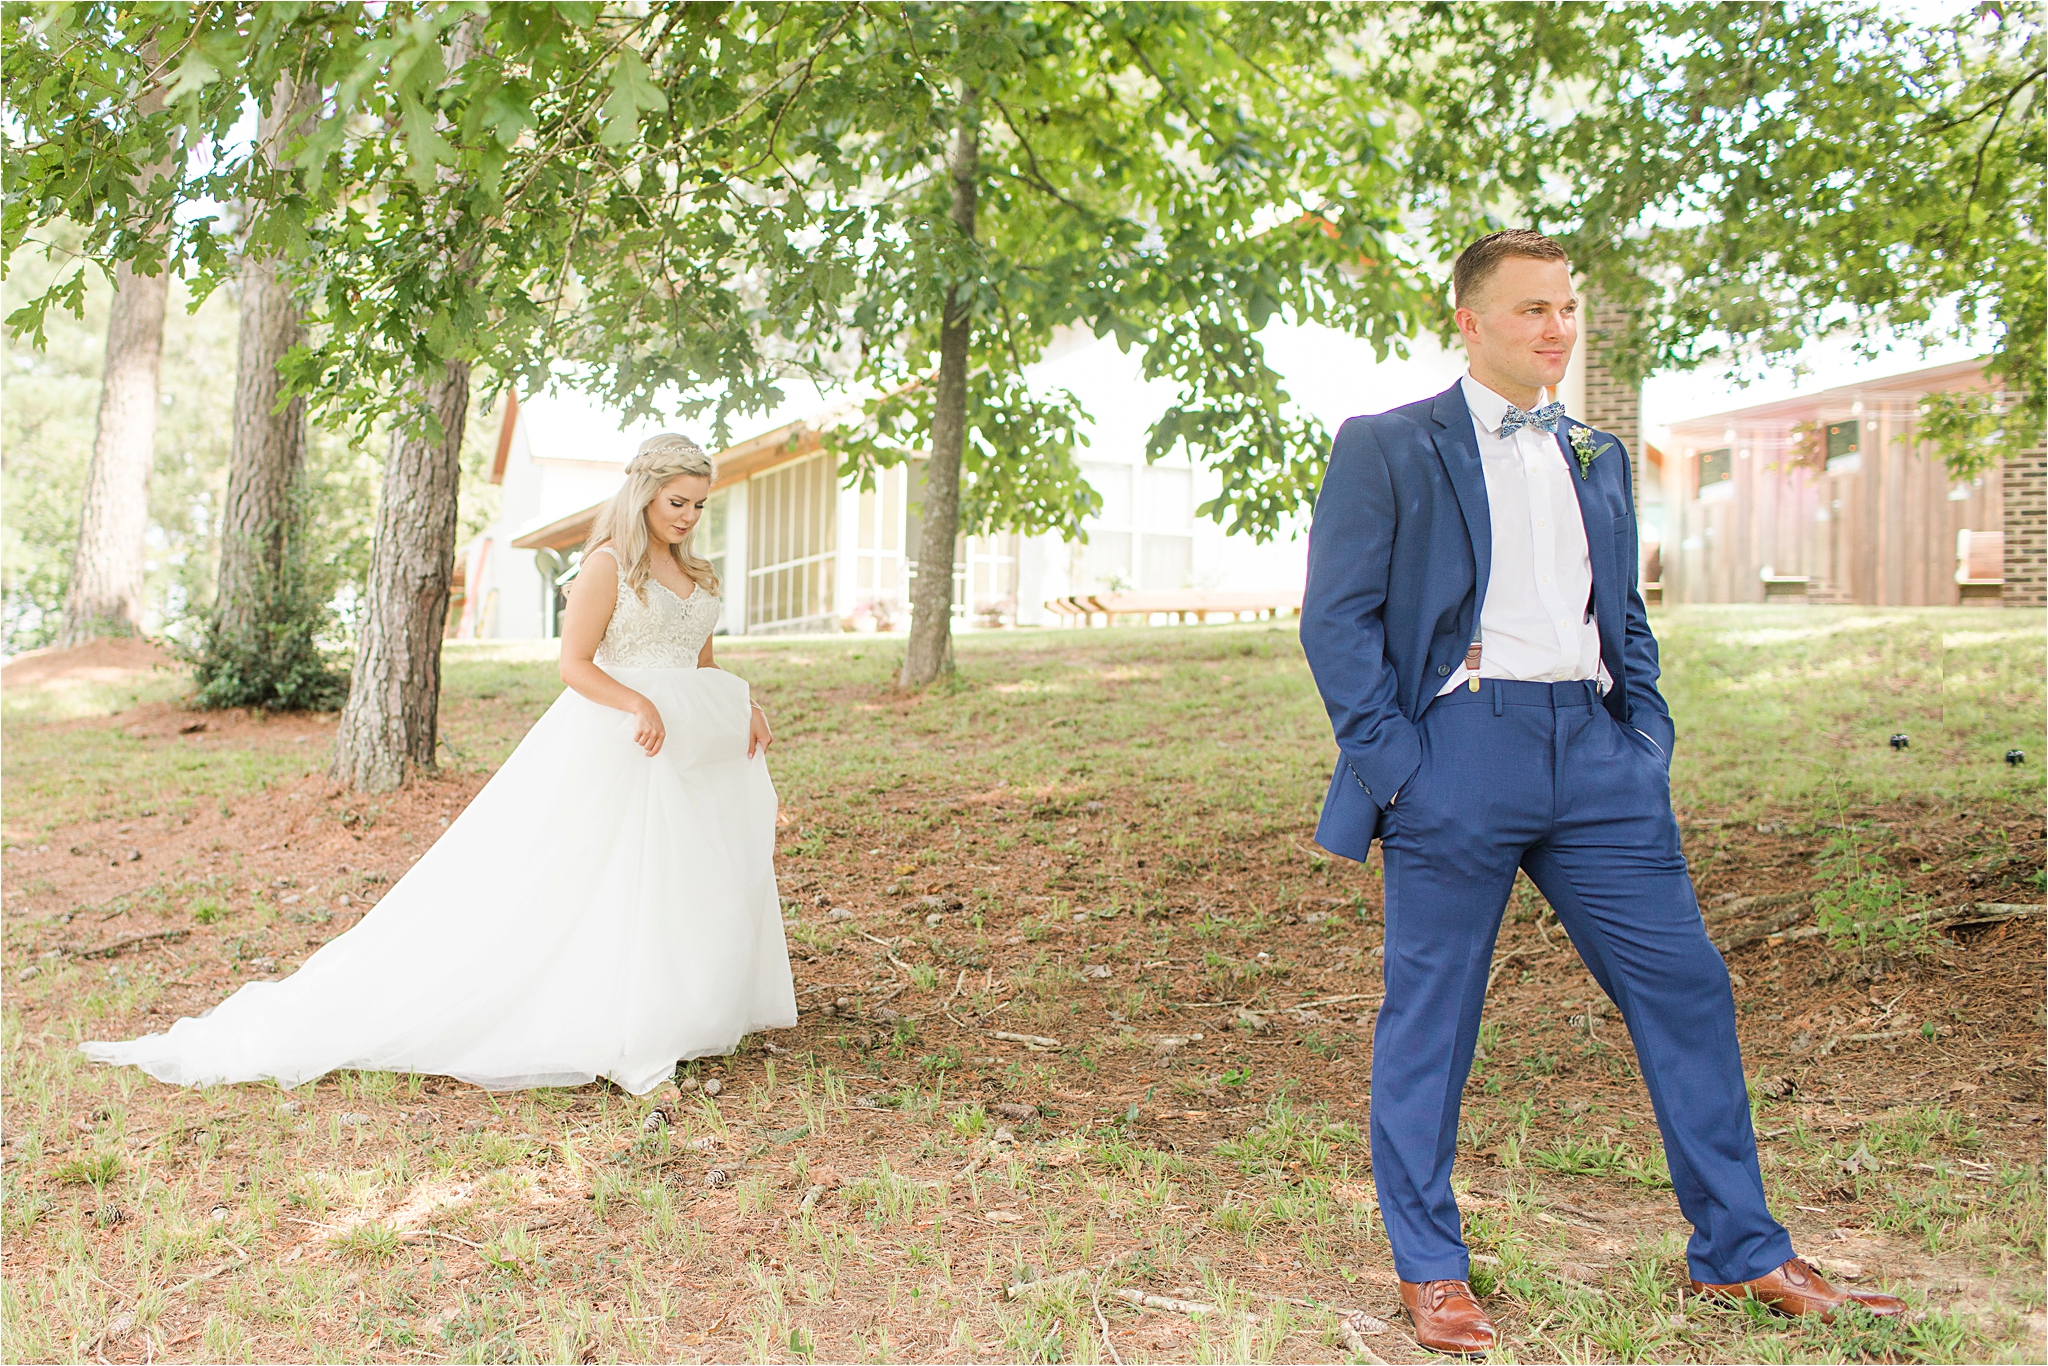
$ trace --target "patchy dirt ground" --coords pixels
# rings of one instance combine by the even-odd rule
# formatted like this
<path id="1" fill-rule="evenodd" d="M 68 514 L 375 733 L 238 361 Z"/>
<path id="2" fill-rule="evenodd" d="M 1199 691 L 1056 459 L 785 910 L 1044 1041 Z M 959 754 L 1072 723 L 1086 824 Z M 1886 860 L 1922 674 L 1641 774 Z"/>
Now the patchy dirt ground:
<path id="1" fill-rule="evenodd" d="M 173 658 L 164 647 L 147 639 L 131 637 L 99 640 L 65 650 L 49 649 L 31 651 L 7 660 L 4 669 L 4 681 L 7 688 L 44 688 L 52 685 L 125 682 L 139 673 L 172 666 Z"/>
<path id="2" fill-rule="evenodd" d="M 95 1354 L 106 1360 L 287 1359 L 308 1349 L 373 1359 L 1107 1359 L 1346 1359 L 1332 1311 L 1362 1310 L 1392 1325 L 1365 1340 L 1372 1357 L 1411 1361 L 1363 1145 L 1380 932 L 1378 870 L 1325 857 L 1296 829 L 1259 842 L 1206 842 L 1158 825 L 1153 791 L 1097 783 L 1090 799 L 996 784 L 874 796 L 894 840 L 816 830 L 791 806 L 781 873 L 803 1019 L 641 1101 L 604 1086 L 496 1097 L 445 1080 L 333 1077 L 293 1096 L 251 1086 L 183 1093 L 73 1062 L 79 1037 L 128 1037 L 210 1007 L 243 981 L 283 975 L 372 906 L 483 783 L 467 772 L 366 800 L 308 775 L 253 796 L 61 827 L 6 853 L 8 1279 L 18 1308 L 76 1316 L 12 1358 Z M 1959 922 L 1913 946 L 1842 948 L 1785 912 L 1811 903 L 1829 830 L 1803 812 L 1743 821 L 1688 811 L 1687 844 L 1711 930 L 1760 934 L 1729 954 L 1772 1197 L 1802 1250 L 1844 1280 L 1904 1290 L 1926 1311 L 1920 1336 L 1786 1327 L 1685 1298 L 1680 1220 L 1625 1033 L 1526 883 L 1508 908 L 1458 1170 L 1479 1283 L 1517 1354 L 1750 1360 L 1772 1355 L 2033 1359 L 2042 1356 L 2043 930 L 2039 914 Z M 2038 813 L 1897 803 L 1841 813 L 1908 896 L 1941 907 L 2039 905 L 2044 846 Z M 289 748 L 326 739 L 328 722 L 206 717 L 156 703 L 105 721 L 153 744 Z M 1218 1305 L 1201 1317 L 1126 1302 L 1119 1289 Z M 1004 1287 L 1075 1268 L 1098 1276 L 1008 1298 Z M 134 1271 L 137 1224 L 153 1221 L 163 1243 Z"/>

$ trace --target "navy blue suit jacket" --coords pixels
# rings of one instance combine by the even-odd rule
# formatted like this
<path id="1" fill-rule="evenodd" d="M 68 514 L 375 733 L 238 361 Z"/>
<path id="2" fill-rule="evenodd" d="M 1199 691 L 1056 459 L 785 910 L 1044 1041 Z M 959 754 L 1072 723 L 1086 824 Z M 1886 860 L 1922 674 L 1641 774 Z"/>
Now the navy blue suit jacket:
<path id="1" fill-rule="evenodd" d="M 1363 861 L 1386 807 L 1416 771 L 1422 758 L 1415 724 L 1464 657 L 1479 617 L 1491 564 L 1490 514 L 1475 428 L 1459 384 L 1436 396 L 1380 415 L 1350 418 L 1338 432 L 1314 512 L 1300 639 L 1332 722 L 1339 755 L 1315 838 L 1325 849 Z M 1604 450 L 1581 479 L 1567 417 L 1558 426 L 1559 457 L 1570 464 L 1586 534 L 1602 660 L 1614 684 L 1603 700 L 1616 719 L 1645 733 L 1670 756 L 1675 731 L 1658 689 L 1658 651 L 1637 586 L 1637 538 L 1628 454 L 1616 437 L 1594 433 Z"/>

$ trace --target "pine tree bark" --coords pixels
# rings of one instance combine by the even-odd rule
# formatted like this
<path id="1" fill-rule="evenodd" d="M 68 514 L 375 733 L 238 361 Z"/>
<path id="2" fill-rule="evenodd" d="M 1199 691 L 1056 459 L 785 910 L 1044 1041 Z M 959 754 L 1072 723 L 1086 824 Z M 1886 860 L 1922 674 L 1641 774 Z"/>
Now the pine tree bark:
<path id="1" fill-rule="evenodd" d="M 300 396 L 279 407 L 283 386 L 278 363 L 304 337 L 299 312 L 276 261 L 246 246 L 239 276 L 241 291 L 238 357 L 229 476 L 223 516 L 215 611 L 215 629 L 229 641 L 244 641 L 255 635 L 267 600 L 279 583 L 296 526 L 295 497 L 306 454 L 306 403 Z M 275 166 L 290 138 L 303 131 L 316 90 L 285 77 L 274 88 L 270 109 L 258 118 L 257 155 Z"/>
<path id="2" fill-rule="evenodd" d="M 414 386 L 414 392 L 432 412 L 441 429 L 439 440 L 428 430 L 395 432 L 381 492 L 357 652 L 329 771 L 330 779 L 359 790 L 387 791 L 402 785 L 412 774 L 436 768 L 437 722 L 442 637 L 451 593 L 460 475 L 460 452 L 469 398 L 469 361 L 451 361 L 440 377 Z"/>
<path id="3" fill-rule="evenodd" d="M 441 648 L 451 592 L 460 481 L 460 455 L 468 406 L 471 361 L 459 358 L 408 386 L 413 399 L 394 434 L 382 488 L 351 681 L 328 770 L 330 779 L 362 791 L 388 791 L 400 786 L 414 773 L 436 769 Z M 444 62 L 451 78 L 475 50 L 482 19 L 471 14 L 451 32 Z M 431 413 L 438 429 L 413 421 L 422 410 Z"/>
<path id="4" fill-rule="evenodd" d="M 911 594 L 912 619 L 899 686 L 907 690 L 923 689 L 953 667 L 951 630 L 954 555 L 959 525 L 959 485 L 967 422 L 967 385 L 972 336 L 974 285 L 956 281 L 947 291 L 941 321 L 940 354 L 916 575 Z M 959 119 L 946 160 L 951 192 L 950 218 L 969 243 L 975 236 L 978 189 L 978 124 L 974 91 L 963 91 Z"/>
<path id="5" fill-rule="evenodd" d="M 125 261 L 115 271 L 96 431 L 64 612 L 54 644 L 66 649 L 100 637 L 140 635 L 142 628 L 149 484 L 159 408 L 159 383 L 169 272 L 161 268 L 155 276 L 140 275 Z M 162 109 L 162 96 L 154 90 L 138 101 L 137 112 L 146 116 Z M 168 158 L 140 172 L 140 188 L 173 168 Z"/>
<path id="6" fill-rule="evenodd" d="M 169 272 L 139 276 L 127 262 L 117 266 L 109 322 L 96 436 L 86 486 L 65 609 L 56 644 L 64 649 L 101 637 L 138 635 L 142 630 L 148 494 L 159 402 L 159 378 Z"/>

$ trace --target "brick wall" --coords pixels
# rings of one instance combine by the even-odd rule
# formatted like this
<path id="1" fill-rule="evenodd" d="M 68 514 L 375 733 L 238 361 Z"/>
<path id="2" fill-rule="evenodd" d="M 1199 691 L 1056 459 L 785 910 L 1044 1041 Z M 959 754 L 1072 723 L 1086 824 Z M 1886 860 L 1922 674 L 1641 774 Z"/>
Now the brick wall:
<path id="1" fill-rule="evenodd" d="M 1632 484 L 1639 505 L 1644 461 L 1641 450 L 1640 387 L 1621 383 L 1608 368 L 1602 334 L 1619 330 L 1623 316 L 1620 310 L 1594 301 L 1585 319 L 1586 332 L 1584 371 L 1585 411 L 1580 420 L 1620 438 L 1630 455 Z"/>
<path id="2" fill-rule="evenodd" d="M 2038 445 L 2017 460 L 2007 464 L 2002 471 L 2003 525 L 2005 535 L 2003 605 L 2038 608 L 2048 605 L 2048 445 Z"/>

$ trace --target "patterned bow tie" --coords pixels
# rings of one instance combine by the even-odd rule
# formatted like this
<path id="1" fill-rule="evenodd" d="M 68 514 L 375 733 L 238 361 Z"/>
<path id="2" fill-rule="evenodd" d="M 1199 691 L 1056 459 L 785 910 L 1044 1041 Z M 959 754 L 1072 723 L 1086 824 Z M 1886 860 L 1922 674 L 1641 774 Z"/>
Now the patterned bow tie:
<path id="1" fill-rule="evenodd" d="M 1510 437 L 1523 426 L 1535 427 L 1550 433 L 1555 433 L 1557 421 L 1566 413 L 1562 402 L 1552 402 L 1527 412 L 1510 405 L 1500 424 L 1499 433 L 1503 438 Z"/>

